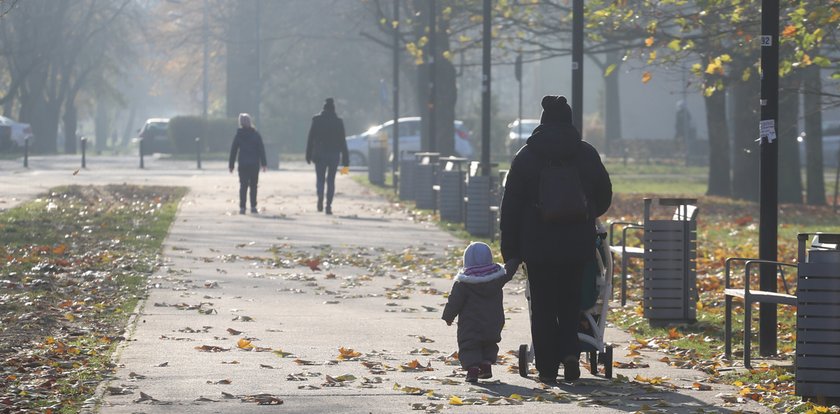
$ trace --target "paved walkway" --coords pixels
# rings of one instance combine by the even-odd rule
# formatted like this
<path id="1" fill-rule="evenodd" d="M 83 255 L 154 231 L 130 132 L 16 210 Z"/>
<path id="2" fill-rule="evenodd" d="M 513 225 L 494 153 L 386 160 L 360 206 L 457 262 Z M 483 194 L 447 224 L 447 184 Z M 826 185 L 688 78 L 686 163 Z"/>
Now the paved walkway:
<path id="1" fill-rule="evenodd" d="M 608 327 L 607 339 L 616 344 L 615 359 L 651 367 L 613 370 L 624 377 L 659 378 L 666 386 L 608 380 L 585 373 L 577 384 L 548 388 L 511 371 L 517 359 L 507 353 L 530 341 L 523 281 L 515 280 L 504 289 L 508 320 L 500 346 L 503 356 L 492 380 L 469 386 L 463 382 L 463 373 L 449 356 L 457 349 L 454 327 L 447 327 L 440 316 L 457 262 L 446 263 L 450 250 L 462 251 L 465 243 L 438 229 L 433 222 L 420 222 L 347 177 L 339 177 L 333 217 L 315 211 L 313 174 L 305 164 L 284 165 L 282 170 L 260 175 L 260 215 L 237 215 L 236 180 L 221 163 L 205 163 L 205 169 L 197 172 L 193 163 L 147 160 L 147 170 L 139 171 L 134 158 L 94 158 L 88 160 L 89 168 L 74 175 L 77 159 L 34 159 L 28 172 L 7 161 L 0 162 L 0 209 L 6 209 L 54 185 L 121 183 L 182 185 L 190 188 L 164 247 L 165 265 L 151 279 L 149 294 L 130 326 L 130 338 L 120 349 L 114 378 L 102 390 L 104 400 L 98 410 L 105 413 L 231 412 L 376 413 L 436 411 L 502 413 L 527 412 L 710 412 L 749 411 L 770 412 L 753 402 L 725 406 L 720 394 L 736 394 L 736 389 L 706 382 L 703 372 L 668 367 L 655 352 L 642 351 L 640 356 L 628 356 L 630 336 Z M 257 404 L 280 401 L 284 404 L 272 408 Z M 702 392 L 694 383 L 712 388 Z"/>

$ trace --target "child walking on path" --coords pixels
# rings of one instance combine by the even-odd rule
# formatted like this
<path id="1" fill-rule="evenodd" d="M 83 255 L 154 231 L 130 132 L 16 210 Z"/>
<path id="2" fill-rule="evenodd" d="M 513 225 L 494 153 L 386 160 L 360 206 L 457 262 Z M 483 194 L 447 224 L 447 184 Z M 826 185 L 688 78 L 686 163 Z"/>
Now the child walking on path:
<path id="1" fill-rule="evenodd" d="M 492 377 L 491 365 L 496 362 L 499 349 L 498 344 L 501 340 L 501 333 L 504 323 L 503 296 L 502 288 L 512 277 L 514 272 L 507 272 L 504 267 L 493 262 L 493 257 L 489 245 L 479 242 L 473 242 L 465 249 L 463 257 L 463 267 L 457 275 L 442 316 L 443 320 L 450 326 L 458 315 L 457 339 L 459 348 L 459 359 L 463 368 L 467 370 L 466 382 L 477 382 L 478 378 L 487 379 Z"/>

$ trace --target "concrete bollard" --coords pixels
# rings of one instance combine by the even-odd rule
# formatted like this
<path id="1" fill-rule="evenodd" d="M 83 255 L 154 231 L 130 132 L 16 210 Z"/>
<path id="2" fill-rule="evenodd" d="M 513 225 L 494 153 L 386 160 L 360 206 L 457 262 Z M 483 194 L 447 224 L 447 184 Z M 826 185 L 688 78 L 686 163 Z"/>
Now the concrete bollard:
<path id="1" fill-rule="evenodd" d="M 141 137 L 138 139 L 139 157 L 139 168 L 142 169 L 144 168 L 144 139 L 145 138 Z"/>
<path id="2" fill-rule="evenodd" d="M 196 137 L 195 140 L 196 146 L 195 144 L 196 151 L 196 155 L 197 169 L 202 169 L 201 158 L 201 141 L 200 137 Z"/>
<path id="3" fill-rule="evenodd" d="M 28 169 L 29 165 L 28 159 L 29 151 L 29 143 L 30 137 L 27 136 L 24 140 L 24 150 L 23 167 Z"/>
<path id="4" fill-rule="evenodd" d="M 81 144 L 81 166 L 82 168 L 86 168 L 86 144 L 87 140 L 84 136 L 80 138 Z"/>

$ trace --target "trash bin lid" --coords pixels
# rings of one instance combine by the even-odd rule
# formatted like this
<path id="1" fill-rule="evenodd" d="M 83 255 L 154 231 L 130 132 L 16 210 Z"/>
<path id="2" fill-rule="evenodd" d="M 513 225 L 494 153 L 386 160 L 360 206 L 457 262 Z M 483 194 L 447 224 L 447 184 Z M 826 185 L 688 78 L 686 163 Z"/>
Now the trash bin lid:
<path id="1" fill-rule="evenodd" d="M 840 250 L 830 250 L 814 249 L 810 249 L 808 255 L 808 263 L 835 263 L 840 264 Z"/>

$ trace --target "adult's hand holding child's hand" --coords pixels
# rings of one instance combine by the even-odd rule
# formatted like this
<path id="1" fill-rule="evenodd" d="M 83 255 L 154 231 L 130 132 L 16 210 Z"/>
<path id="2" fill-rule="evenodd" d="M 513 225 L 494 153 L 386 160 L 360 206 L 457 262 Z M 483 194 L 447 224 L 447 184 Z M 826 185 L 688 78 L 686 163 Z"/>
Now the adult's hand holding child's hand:
<path id="1" fill-rule="evenodd" d="M 521 260 L 517 258 L 512 258 L 507 261 L 504 265 L 506 276 L 511 279 L 518 269 L 519 265 L 521 264 Z"/>

